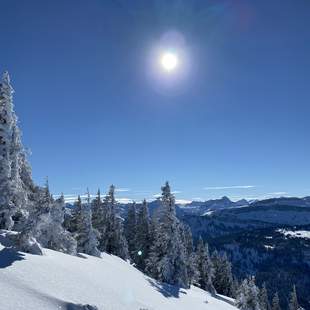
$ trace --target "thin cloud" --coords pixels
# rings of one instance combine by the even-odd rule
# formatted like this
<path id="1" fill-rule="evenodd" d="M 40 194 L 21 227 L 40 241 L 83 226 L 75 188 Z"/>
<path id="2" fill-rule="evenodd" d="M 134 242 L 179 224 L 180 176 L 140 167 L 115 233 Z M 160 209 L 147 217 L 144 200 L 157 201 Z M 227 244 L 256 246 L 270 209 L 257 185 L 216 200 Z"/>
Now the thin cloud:
<path id="1" fill-rule="evenodd" d="M 176 199 L 176 204 L 182 204 L 180 205 L 188 204 L 192 202 L 192 200 L 180 199 Z"/>
<path id="2" fill-rule="evenodd" d="M 132 190 L 128 188 L 127 188 L 117 188 L 116 187 L 115 192 L 128 192 Z"/>
<path id="3" fill-rule="evenodd" d="M 288 193 L 283 191 L 284 192 L 272 192 L 265 195 L 271 196 L 275 196 L 288 195 Z"/>
<path id="4" fill-rule="evenodd" d="M 255 186 L 253 185 L 237 185 L 235 186 L 219 186 L 205 187 L 202 189 L 207 190 L 217 190 L 234 189 L 248 189 L 255 188 Z"/>

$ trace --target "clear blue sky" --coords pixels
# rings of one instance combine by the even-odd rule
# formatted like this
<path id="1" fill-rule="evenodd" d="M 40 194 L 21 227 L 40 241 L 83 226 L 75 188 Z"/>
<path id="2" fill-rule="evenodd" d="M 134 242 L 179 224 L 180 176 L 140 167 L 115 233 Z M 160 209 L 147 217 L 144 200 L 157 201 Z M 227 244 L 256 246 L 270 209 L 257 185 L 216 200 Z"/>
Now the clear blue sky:
<path id="1" fill-rule="evenodd" d="M 128 191 L 118 192 L 121 198 L 148 198 L 157 193 L 165 180 L 169 180 L 179 199 L 210 198 L 226 195 L 233 198 L 244 197 L 260 197 L 279 194 L 306 196 L 310 194 L 310 5 L 309 0 L 237 1 L 115 1 L 83 1 L 1 0 L 0 37 L 0 70 L 9 69 L 15 90 L 15 104 L 23 134 L 23 143 L 32 150 L 31 162 L 35 181 L 41 185 L 48 174 L 53 193 L 82 194 L 87 186 L 94 192 L 99 186 L 104 192 L 111 182 Z M 176 50 L 186 58 L 186 74 L 182 65 L 170 76 L 152 66 L 155 48 L 164 45 L 171 48 L 175 42 L 162 41 L 166 34 L 172 31 L 177 32 L 185 42 Z"/>

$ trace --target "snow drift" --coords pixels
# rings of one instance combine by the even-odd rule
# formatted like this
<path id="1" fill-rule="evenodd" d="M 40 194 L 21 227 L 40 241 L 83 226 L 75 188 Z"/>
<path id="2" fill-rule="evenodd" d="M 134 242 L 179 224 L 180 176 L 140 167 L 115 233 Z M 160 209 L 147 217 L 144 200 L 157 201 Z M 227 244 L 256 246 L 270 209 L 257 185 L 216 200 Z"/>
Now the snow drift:
<path id="1" fill-rule="evenodd" d="M 92 310 L 171 310 L 175 309 L 182 310 L 223 310 L 236 309 L 232 304 L 232 300 L 226 297 L 220 296 L 213 297 L 208 293 L 196 287 L 187 290 L 160 283 L 146 276 L 128 263 L 117 257 L 103 253 L 101 258 L 85 255 L 73 256 L 46 249 L 43 256 L 32 255 L 16 251 L 12 246 L 11 238 L 14 232 L 0 231 L 0 289 L 1 293 L 0 304 L 0 309 L 13 310 L 26 310 L 39 309 L 50 310 L 54 309 L 77 310 L 87 309 Z"/>

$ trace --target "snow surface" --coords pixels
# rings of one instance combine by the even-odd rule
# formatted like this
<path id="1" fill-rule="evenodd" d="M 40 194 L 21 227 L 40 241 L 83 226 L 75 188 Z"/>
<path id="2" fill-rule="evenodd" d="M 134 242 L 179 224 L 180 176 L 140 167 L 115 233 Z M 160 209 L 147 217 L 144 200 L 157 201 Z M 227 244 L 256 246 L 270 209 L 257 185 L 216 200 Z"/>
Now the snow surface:
<path id="1" fill-rule="evenodd" d="M 208 293 L 195 287 L 188 290 L 183 289 L 179 290 L 175 287 L 162 284 L 146 276 L 128 263 L 117 257 L 103 253 L 102 258 L 98 258 L 82 254 L 78 257 L 68 255 L 55 251 L 44 249 L 44 256 L 33 255 L 15 251 L 10 245 L 8 237 L 13 234 L 1 230 L 0 235 L 0 289 L 1 293 L 0 304 L 0 309 L 13 310 L 28 310 L 41 309 L 48 310 L 63 309 L 68 310 L 97 309 L 81 305 L 90 305 L 95 306 L 100 310 L 171 310 L 175 309 L 182 310 L 225 310 L 236 309 L 232 304 L 232 299 L 220 295 L 213 297 Z"/>
<path id="2" fill-rule="evenodd" d="M 299 238 L 310 239 L 310 231 L 299 230 L 295 231 L 291 231 L 283 229 L 279 229 L 278 232 L 279 232 L 286 236 L 294 238 Z"/>

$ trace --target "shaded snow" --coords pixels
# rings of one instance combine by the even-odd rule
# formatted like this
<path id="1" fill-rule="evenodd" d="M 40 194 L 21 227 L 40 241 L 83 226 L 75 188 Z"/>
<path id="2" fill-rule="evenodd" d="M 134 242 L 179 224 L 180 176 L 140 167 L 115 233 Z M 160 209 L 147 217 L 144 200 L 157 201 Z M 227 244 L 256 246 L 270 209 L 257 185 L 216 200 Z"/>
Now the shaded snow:
<path id="1" fill-rule="evenodd" d="M 222 310 L 237 309 L 230 304 L 232 300 L 223 296 L 212 297 L 206 292 L 194 287 L 188 290 L 183 289 L 179 290 L 175 287 L 162 284 L 144 275 L 128 263 L 115 256 L 103 254 L 101 259 L 82 254 L 78 257 L 71 256 L 50 250 L 44 248 L 44 256 L 39 256 L 18 252 L 9 247 L 7 233 L 1 232 L 0 237 L 0 289 L 1 293 L 0 304 L 0 309 L 13 310 L 22 310 L 43 309 L 47 310 L 62 309 L 66 310 L 73 309 L 89 309 L 108 310 L 138 310 L 142 309 L 153 310 L 170 310 L 174 309 L 183 310 L 193 309 L 198 310 Z"/>

